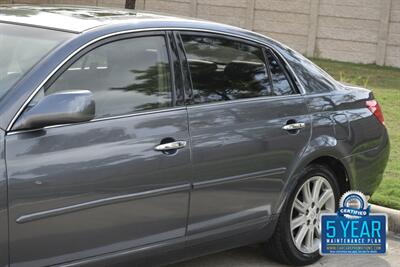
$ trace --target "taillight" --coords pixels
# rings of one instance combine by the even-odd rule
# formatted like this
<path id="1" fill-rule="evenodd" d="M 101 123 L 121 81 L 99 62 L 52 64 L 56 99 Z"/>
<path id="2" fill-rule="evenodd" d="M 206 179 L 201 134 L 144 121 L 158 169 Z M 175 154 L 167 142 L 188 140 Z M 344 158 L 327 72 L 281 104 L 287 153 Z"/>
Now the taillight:
<path id="1" fill-rule="evenodd" d="M 378 120 L 378 121 L 384 125 L 384 118 L 383 113 L 379 104 L 376 100 L 370 100 L 365 102 L 368 108 L 374 115 Z"/>

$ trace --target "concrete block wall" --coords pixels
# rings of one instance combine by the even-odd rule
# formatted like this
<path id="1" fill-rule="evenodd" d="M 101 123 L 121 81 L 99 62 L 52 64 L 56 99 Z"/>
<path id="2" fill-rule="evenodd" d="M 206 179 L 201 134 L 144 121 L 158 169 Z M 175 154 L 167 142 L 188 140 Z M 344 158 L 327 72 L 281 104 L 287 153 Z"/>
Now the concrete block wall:
<path id="1" fill-rule="evenodd" d="M 137 9 L 162 12 L 205 19 L 229 24 L 253 30 L 269 36 L 282 42 L 308 56 L 325 58 L 358 63 L 373 63 L 384 65 L 400 67 L 400 0 L 136 0 Z M 77 4 L 124 7 L 125 0 L 77 0 L 73 1 L 57 0 L 0 0 L 0 2 L 24 3 Z"/>
<path id="2" fill-rule="evenodd" d="M 94 5 L 103 6 L 118 7 L 120 8 L 125 6 L 125 0 L 0 0 L 0 3 L 23 4 L 56 4 L 77 5 Z"/>
<path id="3" fill-rule="evenodd" d="M 170 0 L 137 0 L 137 9 L 168 12 L 173 14 L 190 16 L 229 24 L 253 30 L 269 36 L 286 44 L 308 56 L 325 58 L 358 63 L 372 63 L 400 67 L 400 0 Z"/>
<path id="4" fill-rule="evenodd" d="M 191 5 L 190 0 L 174 0 L 170 1 L 166 0 L 137 0 L 136 3 L 136 8 L 138 9 L 145 10 L 149 10 L 159 12 L 163 12 L 178 15 L 187 16 L 191 16 Z"/>
<path id="5" fill-rule="evenodd" d="M 254 10 L 254 21 L 250 28 L 248 29 L 256 31 L 278 40 L 290 46 L 300 52 L 304 54 L 306 53 L 307 49 L 309 30 L 310 16 L 311 11 L 310 6 L 311 0 L 295 0 L 291 1 L 269 0 L 256 0 Z"/>
<path id="6" fill-rule="evenodd" d="M 364 0 L 360 1 L 352 0 L 320 0 L 317 39 L 315 55 L 320 57 L 336 59 L 343 61 L 359 62 L 364 63 L 373 63 L 377 62 L 377 50 L 379 38 L 381 10 L 381 3 L 387 0 Z"/>
<path id="7" fill-rule="evenodd" d="M 400 0 L 392 0 L 392 5 L 390 11 L 390 22 L 388 28 L 388 34 L 386 51 L 385 58 L 385 62 L 387 65 L 400 67 Z"/>

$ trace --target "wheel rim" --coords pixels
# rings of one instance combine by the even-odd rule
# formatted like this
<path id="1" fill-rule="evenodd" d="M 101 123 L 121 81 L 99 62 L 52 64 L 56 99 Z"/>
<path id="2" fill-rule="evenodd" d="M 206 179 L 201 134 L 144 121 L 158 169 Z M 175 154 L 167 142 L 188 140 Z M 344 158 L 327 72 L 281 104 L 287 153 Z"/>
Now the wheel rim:
<path id="1" fill-rule="evenodd" d="M 290 226 L 292 239 L 297 249 L 302 252 L 307 254 L 316 252 L 319 248 L 320 238 L 320 214 L 325 213 L 333 213 L 335 210 L 335 196 L 332 187 L 326 178 L 319 176 L 313 176 L 304 183 L 296 193 L 291 209 L 290 222 Z"/>

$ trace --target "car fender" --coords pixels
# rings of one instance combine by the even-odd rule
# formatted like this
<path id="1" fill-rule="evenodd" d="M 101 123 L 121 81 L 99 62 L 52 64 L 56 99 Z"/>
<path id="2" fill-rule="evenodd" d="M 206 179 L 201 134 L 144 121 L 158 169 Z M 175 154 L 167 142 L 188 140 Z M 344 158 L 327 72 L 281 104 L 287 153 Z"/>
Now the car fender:
<path id="1" fill-rule="evenodd" d="M 298 157 L 288 169 L 285 179 L 285 183 L 279 199 L 276 203 L 278 203 L 274 209 L 275 213 L 279 213 L 285 205 L 287 200 L 297 184 L 297 182 L 304 174 L 305 167 L 311 163 L 319 158 L 324 157 L 330 157 L 334 159 L 339 161 L 344 167 L 347 175 L 347 179 L 351 180 L 351 172 L 349 172 L 350 168 L 348 161 L 343 160 L 347 155 L 347 151 L 345 150 L 345 146 L 334 137 L 327 135 L 322 135 L 310 141 L 304 149 L 302 154 Z"/>

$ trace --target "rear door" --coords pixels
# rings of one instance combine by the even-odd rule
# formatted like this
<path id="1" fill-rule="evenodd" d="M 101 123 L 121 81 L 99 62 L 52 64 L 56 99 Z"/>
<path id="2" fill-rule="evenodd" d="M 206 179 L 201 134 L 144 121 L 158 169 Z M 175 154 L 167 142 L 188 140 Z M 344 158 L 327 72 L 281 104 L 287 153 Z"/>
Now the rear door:
<path id="1" fill-rule="evenodd" d="M 186 107 L 179 106 L 179 96 L 175 87 L 172 63 L 176 61 L 172 52 L 169 57 L 166 37 L 162 31 L 140 34 L 126 35 L 104 41 L 89 48 L 72 61 L 43 88 L 33 101 L 32 105 L 42 97 L 59 91 L 80 89 L 89 90 L 94 94 L 96 105 L 96 117 L 92 122 L 51 127 L 40 130 L 9 133 L 6 137 L 7 163 L 9 184 L 10 258 L 11 266 L 45 266 L 130 249 L 134 249 L 168 240 L 184 239 L 186 227 L 190 181 L 190 148 L 184 144 L 189 141 Z M 180 149 L 170 150 L 158 146 L 180 140 Z"/>
<path id="2" fill-rule="evenodd" d="M 191 32 L 181 32 L 180 36 L 182 41 L 191 75 L 193 93 L 193 97 L 188 109 L 192 148 L 193 174 L 193 190 L 191 196 L 188 235 L 211 233 L 215 234 L 217 229 L 223 236 L 229 234 L 230 230 L 245 229 L 265 224 L 277 205 L 276 201 L 282 190 L 290 166 L 301 153 L 308 140 L 310 132 L 310 122 L 304 100 L 295 87 L 278 57 L 270 50 L 264 48 L 257 44 L 235 38 L 214 34 Z M 290 129 L 290 125 L 299 123 L 301 129 Z"/>

